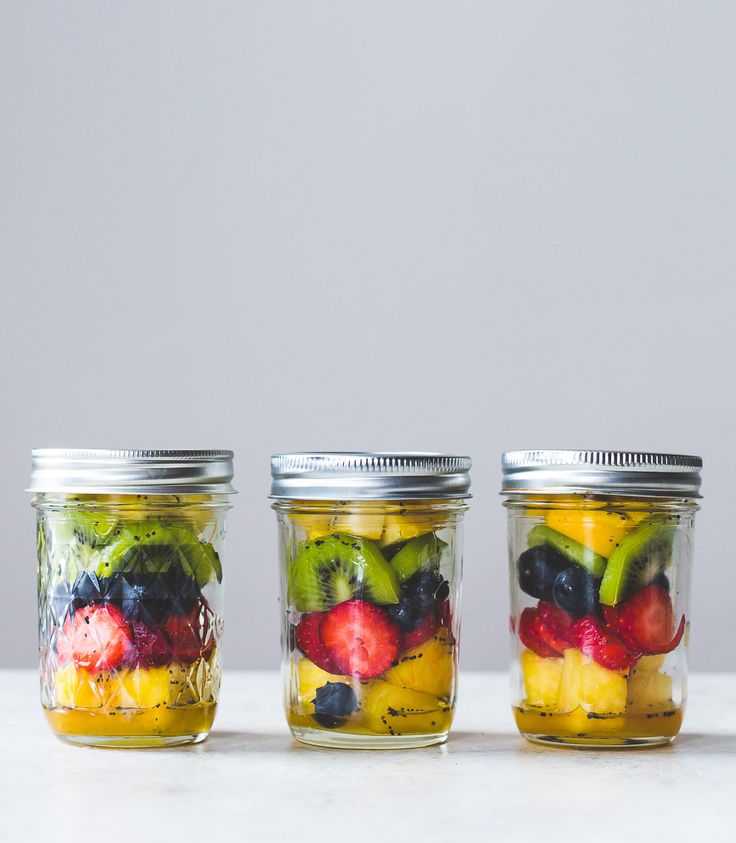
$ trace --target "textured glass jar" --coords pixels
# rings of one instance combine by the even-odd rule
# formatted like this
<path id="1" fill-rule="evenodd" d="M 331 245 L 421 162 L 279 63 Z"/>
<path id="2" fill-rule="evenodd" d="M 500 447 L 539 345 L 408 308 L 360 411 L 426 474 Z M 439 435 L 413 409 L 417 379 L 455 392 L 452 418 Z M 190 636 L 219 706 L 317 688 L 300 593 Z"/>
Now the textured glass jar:
<path id="1" fill-rule="evenodd" d="M 166 746 L 201 741 L 208 735 L 215 715 L 221 675 L 222 603 L 222 554 L 232 472 L 231 452 L 101 451 L 34 451 L 34 505 L 37 510 L 39 633 L 42 705 L 49 725 L 59 738 L 74 744 L 120 747 Z M 196 478 L 214 464 L 225 470 L 224 478 Z M 77 485 L 82 491 L 69 491 L 69 483 Z"/>
<path id="2" fill-rule="evenodd" d="M 403 748 L 443 743 L 449 733 L 455 706 L 459 633 L 459 604 L 462 561 L 462 519 L 468 497 L 470 460 L 463 458 L 417 455 L 347 454 L 280 455 L 273 459 L 275 509 L 278 517 L 281 579 L 284 699 L 287 721 L 294 736 L 305 743 L 342 748 Z"/>
<path id="3" fill-rule="evenodd" d="M 699 493 L 701 460 L 696 457 L 622 452 L 530 451 L 504 454 L 504 491 L 508 513 L 511 594 L 512 702 L 516 723 L 522 735 L 534 742 L 598 747 L 656 745 L 670 742 L 680 730 L 686 701 L 687 671 L 686 653 L 690 618 L 690 584 L 693 549 L 693 526 Z"/>

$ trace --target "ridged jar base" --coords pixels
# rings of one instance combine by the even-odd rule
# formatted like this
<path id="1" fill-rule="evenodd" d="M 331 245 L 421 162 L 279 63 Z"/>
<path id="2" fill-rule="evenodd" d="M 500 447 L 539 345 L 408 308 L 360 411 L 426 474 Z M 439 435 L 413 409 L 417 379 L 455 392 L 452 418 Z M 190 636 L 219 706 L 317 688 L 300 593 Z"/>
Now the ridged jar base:
<path id="1" fill-rule="evenodd" d="M 292 735 L 302 743 L 323 748 L 340 749 L 393 750 L 421 748 L 444 743 L 449 736 L 447 731 L 430 734 L 404 735 L 386 735 L 352 734 L 344 732 L 329 732 L 325 730 L 299 727 L 291 727 Z"/>
<path id="2" fill-rule="evenodd" d="M 565 737 L 539 734 L 521 733 L 524 738 L 533 743 L 542 745 L 582 749 L 625 749 L 654 747 L 668 745 L 674 741 L 674 736 L 654 736 L 643 738 L 603 738 Z"/>

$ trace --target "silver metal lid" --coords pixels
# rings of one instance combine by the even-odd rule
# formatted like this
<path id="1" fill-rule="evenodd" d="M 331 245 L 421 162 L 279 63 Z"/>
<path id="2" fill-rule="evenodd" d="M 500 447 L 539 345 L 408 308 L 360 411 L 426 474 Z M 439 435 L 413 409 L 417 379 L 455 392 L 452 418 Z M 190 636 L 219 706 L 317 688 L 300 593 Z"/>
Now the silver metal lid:
<path id="1" fill-rule="evenodd" d="M 469 497 L 471 460 L 467 457 L 426 453 L 317 452 L 281 454 L 274 455 L 271 460 L 272 477 L 271 498 L 297 500 L 379 500 L 431 498 L 436 499 L 452 499 Z"/>
<path id="2" fill-rule="evenodd" d="M 116 450 L 94 449 L 34 449 L 32 455 L 31 492 L 48 493 L 155 494 L 234 494 L 231 482 L 233 478 L 233 452 L 228 450 Z"/>
<path id="3" fill-rule="evenodd" d="M 525 450 L 507 452 L 502 455 L 502 493 L 510 495 L 539 493 L 546 494 L 580 493 L 619 494 L 626 496 L 700 498 L 702 458 L 695 456 L 626 451 L 578 450 Z"/>

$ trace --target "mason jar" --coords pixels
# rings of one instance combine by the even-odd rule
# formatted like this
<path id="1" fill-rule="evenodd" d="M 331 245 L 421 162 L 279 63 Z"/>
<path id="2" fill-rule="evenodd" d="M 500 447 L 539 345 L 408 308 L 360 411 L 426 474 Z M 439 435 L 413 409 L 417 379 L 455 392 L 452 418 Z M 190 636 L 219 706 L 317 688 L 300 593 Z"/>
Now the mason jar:
<path id="1" fill-rule="evenodd" d="M 233 453 L 227 451 L 104 450 L 33 450 L 31 490 L 37 514 L 39 637 L 42 707 L 51 729 L 60 739 L 73 744 L 114 747 L 146 747 L 196 743 L 207 737 L 214 719 L 221 677 L 223 548 L 226 511 L 230 505 Z"/>
<path id="2" fill-rule="evenodd" d="M 289 728 L 299 741 L 320 746 L 351 748 L 400 748 L 425 746 L 446 741 L 452 722 L 456 698 L 462 544 L 462 520 L 469 494 L 469 458 L 436 454 L 314 453 L 277 455 L 272 458 L 272 497 L 278 521 L 281 582 L 284 704 Z"/>
<path id="3" fill-rule="evenodd" d="M 701 461 L 700 457 L 638 452 L 541 450 L 509 452 L 503 455 L 503 492 L 508 513 L 508 542 L 510 557 L 512 668 L 511 676 L 513 713 L 521 735 L 537 743 L 595 747 L 657 745 L 671 742 L 680 730 L 686 701 L 690 598 L 694 516 L 699 507 Z"/>

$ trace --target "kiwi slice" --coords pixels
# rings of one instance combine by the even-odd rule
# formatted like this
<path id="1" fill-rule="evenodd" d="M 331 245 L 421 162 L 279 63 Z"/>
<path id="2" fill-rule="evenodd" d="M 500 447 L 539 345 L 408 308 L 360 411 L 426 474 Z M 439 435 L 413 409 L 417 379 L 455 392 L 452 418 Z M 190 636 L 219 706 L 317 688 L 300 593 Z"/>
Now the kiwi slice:
<path id="1" fill-rule="evenodd" d="M 528 538 L 529 548 L 541 545 L 550 545 L 560 552 L 573 563 L 580 565 L 591 573 L 595 578 L 601 578 L 606 570 L 607 560 L 584 545 L 554 530 L 546 525 L 539 524 L 530 531 Z"/>
<path id="2" fill-rule="evenodd" d="M 93 548 L 102 547 L 107 543 L 112 535 L 117 523 L 117 517 L 108 514 L 86 511 L 70 511 L 64 513 L 51 524 L 54 541 L 64 544 L 74 542 Z"/>
<path id="3" fill-rule="evenodd" d="M 609 558 L 600 587 L 599 598 L 602 604 L 614 606 L 631 593 L 651 583 L 661 575 L 671 558 L 675 529 L 673 522 L 662 519 L 654 520 L 650 519 L 641 523 L 621 540 Z"/>
<path id="4" fill-rule="evenodd" d="M 399 580 L 402 584 L 420 569 L 438 569 L 442 549 L 447 545 L 432 532 L 412 539 L 405 543 L 391 559 L 391 564 Z"/>
<path id="5" fill-rule="evenodd" d="M 212 545 L 199 541 L 191 531 L 183 527 L 164 526 L 158 522 L 141 522 L 116 530 L 114 540 L 102 551 L 95 573 L 99 576 L 109 576 L 116 572 L 134 572 L 163 573 L 174 567 L 179 567 L 202 588 L 214 575 L 219 583 L 222 579 L 222 567 L 217 553 Z"/>
<path id="6" fill-rule="evenodd" d="M 303 543 L 292 564 L 289 575 L 289 599 L 300 612 L 324 611 L 339 603 L 358 596 L 382 605 L 399 603 L 399 589 L 397 574 L 378 548 L 371 540 L 347 534 L 335 533 Z"/>

